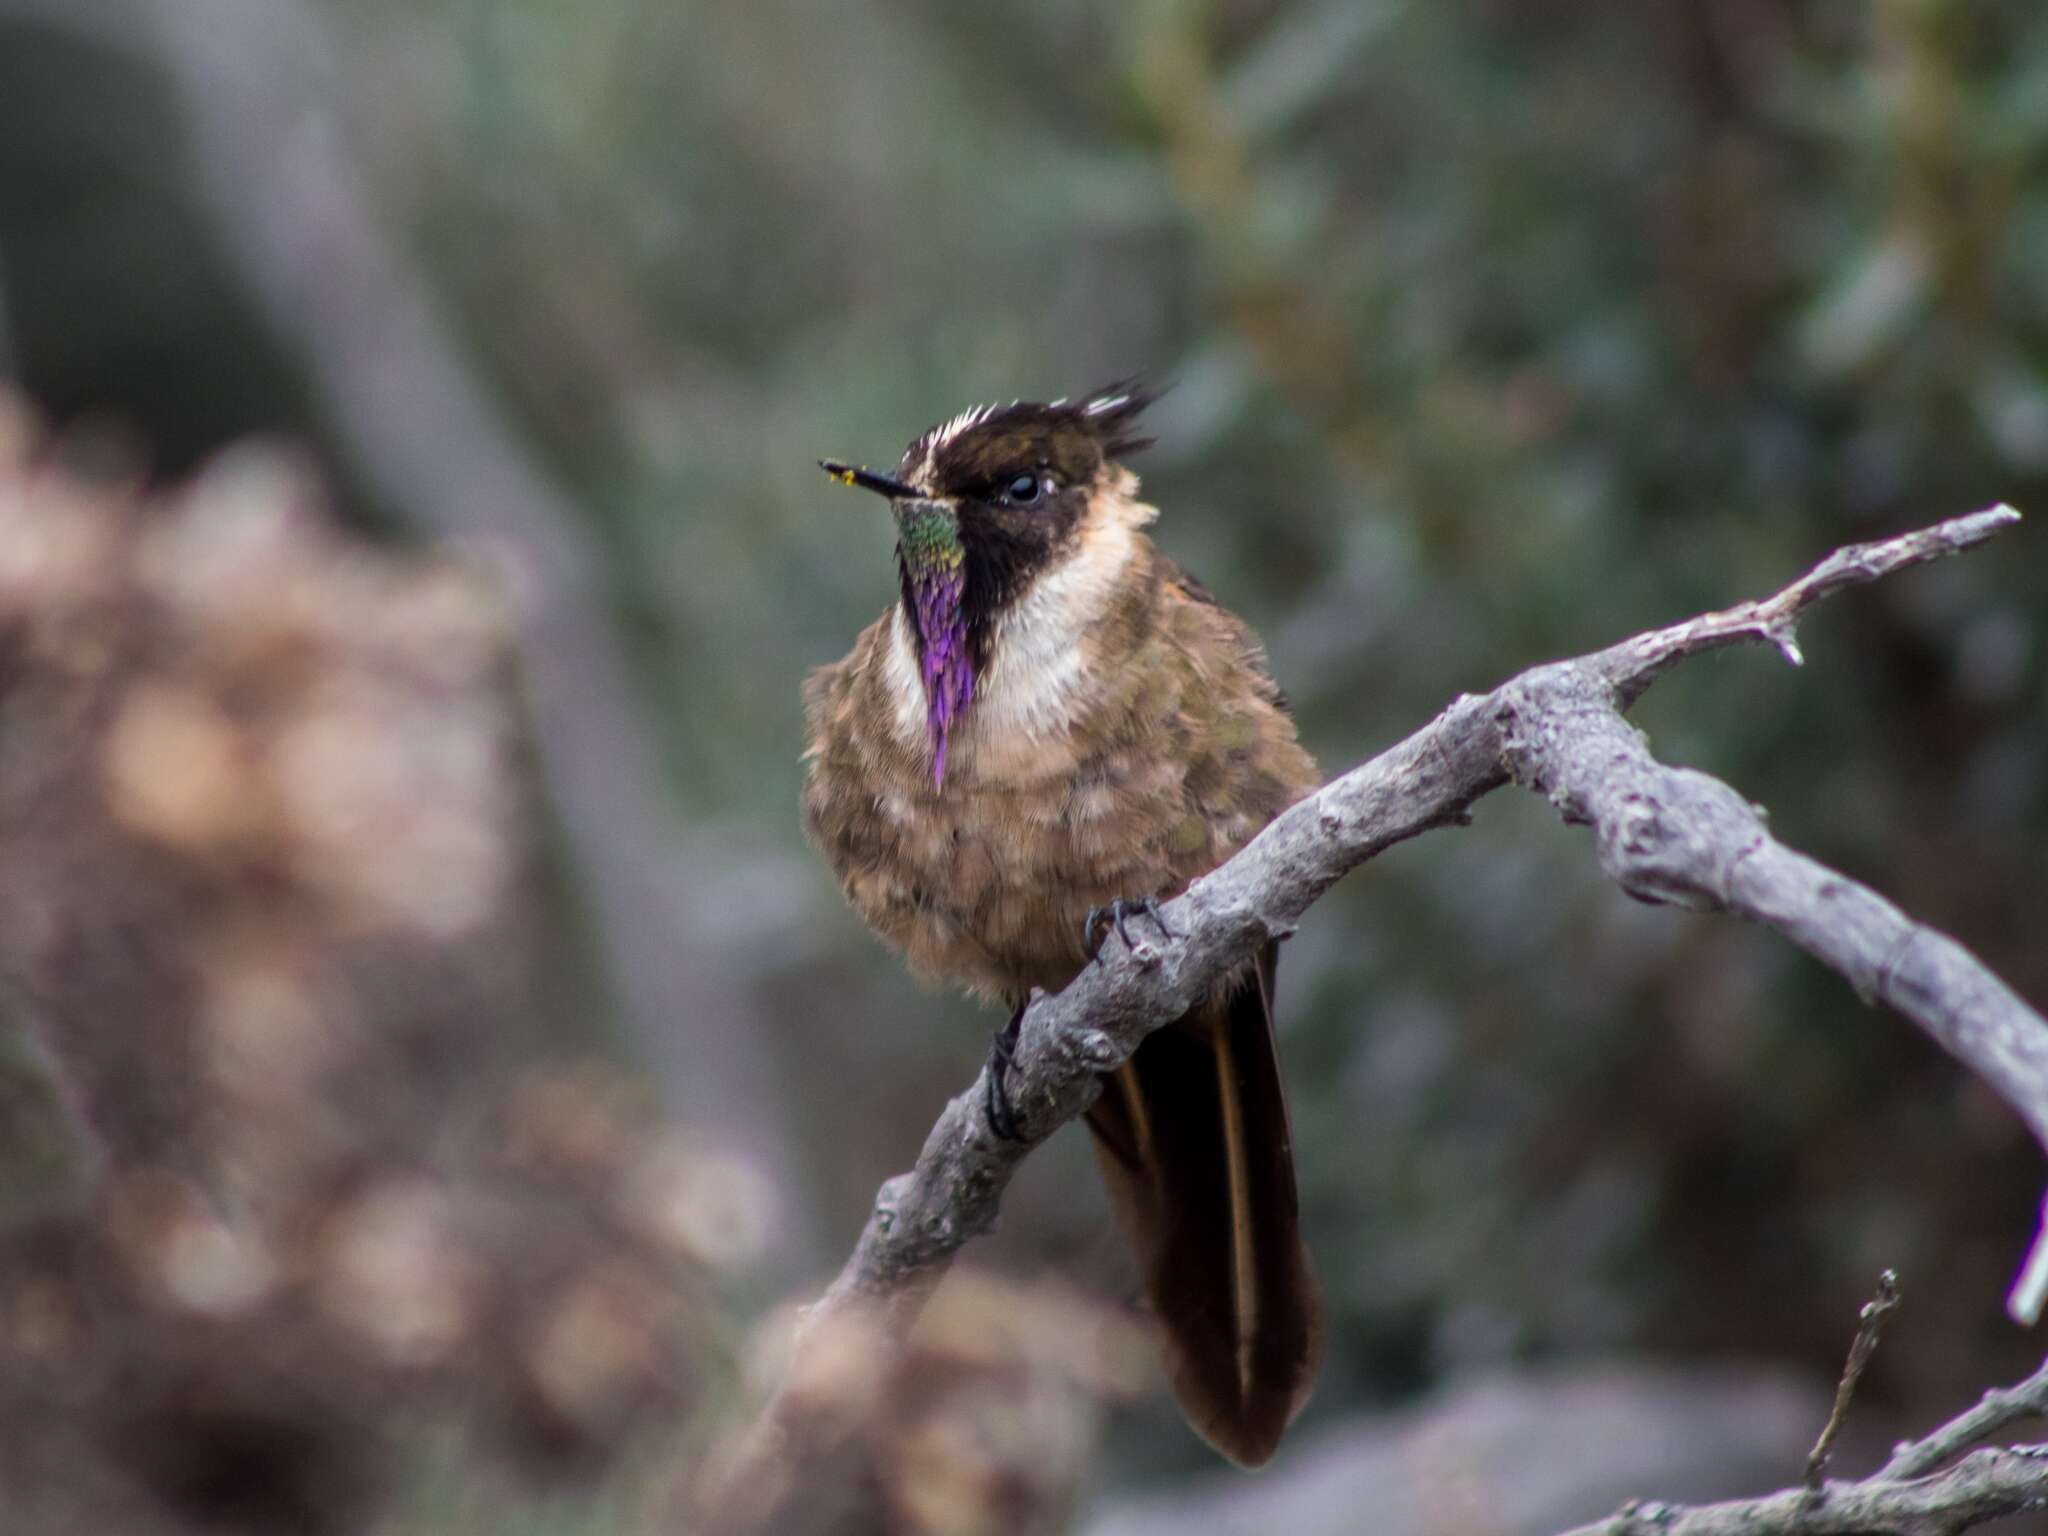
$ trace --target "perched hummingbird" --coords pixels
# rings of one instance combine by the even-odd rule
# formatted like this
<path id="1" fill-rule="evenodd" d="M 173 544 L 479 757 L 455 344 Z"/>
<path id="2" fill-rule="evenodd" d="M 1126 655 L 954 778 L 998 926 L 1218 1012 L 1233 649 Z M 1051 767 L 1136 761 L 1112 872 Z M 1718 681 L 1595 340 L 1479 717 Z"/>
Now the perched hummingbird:
<path id="1" fill-rule="evenodd" d="M 1148 444 L 1134 430 L 1150 396 L 1127 383 L 1079 399 L 970 409 L 913 439 L 893 475 L 823 461 L 832 477 L 888 497 L 895 518 L 901 599 L 804 688 L 809 739 L 802 819 L 859 915 L 924 978 L 953 982 L 1015 1010 L 992 1050 L 989 1117 L 997 1134 L 1015 1134 L 1003 1074 L 1030 989 L 1060 990 L 1089 962 L 1106 919 L 1120 930 L 1235 853 L 1278 813 L 1320 784 L 1254 634 L 1143 532 L 1157 516 L 1120 460 Z M 1223 1454 L 1244 1465 L 1263 1464 L 1309 1393 L 1321 1348 L 1318 1291 L 1300 1235 L 1289 1118 L 1271 1022 L 1276 949 L 1270 945 L 1177 1022 L 1153 1033 L 1108 1083 L 1088 1119 L 1115 1213 L 1134 1249 L 1165 1340 L 1169 1379 L 1192 1426 Z"/>

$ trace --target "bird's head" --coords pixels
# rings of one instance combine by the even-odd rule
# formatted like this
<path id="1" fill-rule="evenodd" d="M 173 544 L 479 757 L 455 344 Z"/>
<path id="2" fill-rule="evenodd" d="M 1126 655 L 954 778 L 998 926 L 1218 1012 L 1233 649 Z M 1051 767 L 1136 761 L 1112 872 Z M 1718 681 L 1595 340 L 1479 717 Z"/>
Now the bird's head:
<path id="1" fill-rule="evenodd" d="M 943 781 L 947 737 L 988 667 L 1005 616 L 1036 584 L 1078 554 L 1087 531 L 1112 501 L 1126 504 L 1134 482 L 1117 461 L 1149 443 L 1135 431 L 1137 419 L 1154 397 L 1131 381 L 1105 387 L 1077 399 L 975 407 L 913 438 L 893 475 L 828 460 L 820 464 L 835 479 L 888 497 L 895 516 L 903 608 L 918 650 L 937 780 Z"/>

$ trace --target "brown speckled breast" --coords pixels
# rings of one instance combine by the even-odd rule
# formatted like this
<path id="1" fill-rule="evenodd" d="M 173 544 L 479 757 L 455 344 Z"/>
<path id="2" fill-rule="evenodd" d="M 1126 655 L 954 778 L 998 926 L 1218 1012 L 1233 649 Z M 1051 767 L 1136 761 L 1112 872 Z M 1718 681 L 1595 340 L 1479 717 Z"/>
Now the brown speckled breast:
<path id="1" fill-rule="evenodd" d="M 1088 909 L 1119 897 L 1169 896 L 1231 855 L 1279 812 L 1320 783 L 1249 629 L 1161 554 L 1140 529 L 1152 509 L 1124 499 L 1085 532 L 1077 555 L 1042 579 L 1001 623 L 986 674 L 952 743 L 944 786 L 934 785 L 908 631 L 896 608 L 865 630 L 845 659 L 814 672 L 804 688 L 809 739 L 802 813 L 807 834 L 827 857 L 855 911 L 924 978 L 957 983 L 989 997 L 1018 1000 L 1032 987 L 1061 988 L 1085 961 L 1080 929 Z"/>

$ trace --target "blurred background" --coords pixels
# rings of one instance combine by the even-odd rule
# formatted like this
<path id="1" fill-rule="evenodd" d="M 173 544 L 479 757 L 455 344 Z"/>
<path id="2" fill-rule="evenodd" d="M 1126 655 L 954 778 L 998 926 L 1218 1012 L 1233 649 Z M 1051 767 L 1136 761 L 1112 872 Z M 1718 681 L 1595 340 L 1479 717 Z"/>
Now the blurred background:
<path id="1" fill-rule="evenodd" d="M 2048 514 L 2048 17 L 2033 0 L 1146 0 L 1140 4 L 765 6 L 651 0 L 0 0 L 0 510 L 9 696 L 0 709 L 0 848 L 15 986 L 0 1069 L 0 1278 L 21 1450 L 0 1456 L 0 1495 L 54 1532 L 93 1509 L 119 1530 L 682 1530 L 769 1366 L 762 1320 L 830 1274 L 1001 1020 L 914 986 L 858 925 L 797 829 L 801 683 L 894 596 L 887 521 L 818 476 L 821 454 L 885 465 L 924 426 L 980 400 L 1066 395 L 1138 370 L 1168 384 L 1140 470 L 1163 544 L 1260 629 L 1318 760 L 1335 773 L 1524 666 L 1783 585 L 1829 549 L 2002 501 Z M 976 1531 L 1327 1525 L 1383 1500 L 1388 1529 L 1539 1529 L 1608 1512 L 1621 1496 L 1756 1492 L 1793 1480 L 1876 1272 L 1896 1265 L 1908 1296 L 1863 1390 L 1873 1441 L 1941 1416 L 2041 1354 L 2001 1307 L 2039 1209 L 2041 1158 L 2013 1116 L 1906 1026 L 1771 936 L 1626 900 L 1542 802 L 1511 793 L 1361 871 L 1318 906 L 1290 948 L 1279 995 L 1309 1227 L 1334 1321 L 1322 1387 L 1272 1472 L 1226 1478 L 1143 1373 L 1101 1365 L 1132 1289 L 1076 1131 L 1030 1160 L 976 1259 L 1020 1356 L 926 1343 L 928 1378 L 888 1388 L 903 1424 L 859 1450 L 887 1514 L 788 1513 L 781 1528 Z M 1761 651 L 1705 657 L 1662 681 L 1635 714 L 1663 758 L 1718 773 L 1770 810 L 1776 832 L 1962 940 L 2031 1000 L 2048 1000 L 2048 586 L 2030 523 L 1985 552 L 1838 599 L 1808 621 L 1803 672 Z M 932 1400 L 1008 1405 L 933 1430 Z"/>

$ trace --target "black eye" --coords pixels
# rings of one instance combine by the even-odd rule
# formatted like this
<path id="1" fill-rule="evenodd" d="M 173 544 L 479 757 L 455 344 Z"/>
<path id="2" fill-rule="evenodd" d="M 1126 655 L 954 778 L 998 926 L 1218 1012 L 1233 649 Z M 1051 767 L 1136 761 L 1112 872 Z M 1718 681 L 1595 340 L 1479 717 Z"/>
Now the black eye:
<path id="1" fill-rule="evenodd" d="M 1004 497 L 1014 504 L 1028 505 L 1038 500 L 1043 488 L 1042 482 L 1036 474 L 1020 474 L 1008 484 Z"/>

